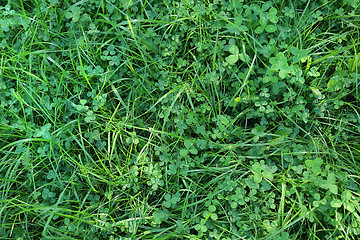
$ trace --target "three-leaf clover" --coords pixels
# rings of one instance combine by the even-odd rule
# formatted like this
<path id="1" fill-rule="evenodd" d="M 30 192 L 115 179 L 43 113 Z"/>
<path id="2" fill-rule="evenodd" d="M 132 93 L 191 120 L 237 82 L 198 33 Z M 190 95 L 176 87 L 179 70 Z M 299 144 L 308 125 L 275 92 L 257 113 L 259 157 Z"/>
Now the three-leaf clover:
<path id="1" fill-rule="evenodd" d="M 180 193 L 178 192 L 173 195 L 170 195 L 169 193 L 165 195 L 165 201 L 163 203 L 166 208 L 170 208 L 172 206 L 174 207 L 180 200 Z"/>
<path id="2" fill-rule="evenodd" d="M 51 135 L 50 135 L 49 131 L 51 127 L 51 125 L 52 124 L 48 123 L 46 124 L 42 127 L 40 128 L 42 129 L 37 129 L 35 132 L 35 137 L 42 137 L 47 140 L 50 140 L 51 139 Z"/>
<path id="3" fill-rule="evenodd" d="M 285 57 L 284 53 L 280 52 L 274 57 L 270 58 L 270 60 L 269 60 L 272 65 L 271 70 L 275 71 L 279 71 L 279 74 L 280 78 L 284 79 L 287 75 L 293 72 L 294 70 L 293 66 L 289 66 L 287 62 L 287 58 Z"/>
<path id="4" fill-rule="evenodd" d="M 301 61 L 302 62 L 306 62 L 306 61 L 308 57 L 308 50 L 301 49 L 301 50 L 296 47 L 292 46 L 290 49 L 291 53 L 294 55 L 292 59 L 293 61 L 293 63 L 297 63 Z"/>
<path id="5" fill-rule="evenodd" d="M 273 173 L 275 173 L 277 169 L 276 167 L 272 167 L 270 168 L 269 166 L 265 165 L 265 163 L 263 160 L 259 162 L 255 162 L 252 166 L 251 169 L 254 175 L 253 176 L 254 181 L 255 183 L 259 183 L 261 182 L 263 178 L 265 178 L 271 181 L 274 178 Z"/>
<path id="6" fill-rule="evenodd" d="M 168 218 L 168 213 L 169 213 L 167 209 L 159 211 L 155 211 L 153 214 L 154 220 L 156 224 L 160 224 L 162 221 L 166 221 Z"/>
<path id="7" fill-rule="evenodd" d="M 229 49 L 228 51 L 232 54 L 225 58 L 227 64 L 232 65 L 234 65 L 239 59 L 244 62 L 248 62 L 250 61 L 250 57 L 245 52 L 243 53 L 239 53 L 239 49 L 236 45 L 232 45 Z"/>
<path id="8" fill-rule="evenodd" d="M 260 26 L 259 26 L 255 29 L 255 33 L 259 34 L 263 33 L 264 30 L 269 33 L 273 33 L 273 32 L 277 31 L 277 29 L 276 25 L 272 25 L 277 23 L 279 19 L 278 20 L 277 13 L 277 9 L 273 7 L 272 6 L 267 13 L 266 10 L 270 7 L 271 3 L 270 1 L 270 4 L 266 4 L 268 3 L 264 4 L 259 14 L 260 18 L 259 20 Z M 274 24 L 268 24 L 269 21 Z"/>
<path id="9" fill-rule="evenodd" d="M 86 111 L 90 108 L 89 107 L 84 105 L 88 102 L 86 101 L 88 100 L 82 99 L 81 98 L 80 103 L 79 105 L 72 103 L 72 105 L 75 109 L 76 108 L 77 111 Z"/>
<path id="10" fill-rule="evenodd" d="M 44 157 L 48 155 L 47 152 L 48 154 L 49 148 L 49 144 L 44 145 L 43 147 L 39 147 L 37 150 L 37 153 L 38 151 L 40 157 Z"/>
<path id="11" fill-rule="evenodd" d="M 206 148 L 207 142 L 207 141 L 203 139 L 200 139 L 196 140 L 196 143 L 198 147 L 202 150 L 204 150 Z"/>
<path id="12" fill-rule="evenodd" d="M 316 158 L 313 160 L 307 160 L 305 161 L 305 165 L 310 169 L 311 169 L 314 174 L 319 175 L 317 174 L 321 173 L 321 165 L 323 164 L 323 160 L 320 158 Z"/>
<path id="13" fill-rule="evenodd" d="M 333 173 L 329 173 L 326 180 L 323 181 L 320 186 L 325 189 L 327 189 L 332 193 L 335 195 L 339 194 L 338 193 L 338 188 L 336 184 L 336 175 Z"/>
<path id="14" fill-rule="evenodd" d="M 93 112 L 93 110 L 92 112 L 91 110 L 87 112 L 87 116 L 85 118 L 85 122 L 89 123 L 90 122 L 96 119 L 96 117 Z"/>
<path id="15" fill-rule="evenodd" d="M 320 72 L 316 71 L 318 70 L 318 67 L 311 67 L 309 72 L 307 72 L 307 75 L 314 77 L 316 77 L 320 76 Z"/>
<path id="16" fill-rule="evenodd" d="M 52 170 L 50 170 L 47 175 L 47 179 L 51 180 L 52 179 L 56 178 L 56 173 Z"/>
<path id="17" fill-rule="evenodd" d="M 253 140 L 255 141 L 253 142 L 256 142 L 262 137 L 266 136 L 266 133 L 263 131 L 265 131 L 265 127 L 263 126 L 259 127 L 257 127 L 252 129 L 252 131 L 251 131 L 254 136 Z"/>
<path id="18" fill-rule="evenodd" d="M 54 196 L 55 198 L 55 194 L 49 190 L 49 189 L 45 187 L 42 192 L 42 197 L 44 200 L 53 198 Z"/>
<path id="19" fill-rule="evenodd" d="M 72 23 L 73 21 L 74 23 L 78 21 L 80 17 L 81 12 L 81 8 L 79 7 L 72 7 L 70 11 L 68 11 L 65 15 L 66 18 L 71 19 L 72 19 Z"/>
<path id="20" fill-rule="evenodd" d="M 195 155 L 198 154 L 198 150 L 196 148 L 194 144 L 191 140 L 185 140 L 184 143 L 185 146 L 187 151 L 191 152 L 190 153 Z"/>

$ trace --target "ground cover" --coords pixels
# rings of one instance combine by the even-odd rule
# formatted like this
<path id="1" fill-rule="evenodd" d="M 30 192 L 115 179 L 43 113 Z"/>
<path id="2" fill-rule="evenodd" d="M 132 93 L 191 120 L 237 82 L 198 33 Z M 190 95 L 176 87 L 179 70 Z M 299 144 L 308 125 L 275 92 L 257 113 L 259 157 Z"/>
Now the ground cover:
<path id="1" fill-rule="evenodd" d="M 359 92 L 360 50 L 360 2 L 356 0 L 283 0 L 261 1 L 239 0 L 152 0 L 86 0 L 80 1 L 38 0 L 32 1 L 15 0 L 0 2 L 0 239 L 226 239 L 358 239 L 360 234 L 359 178 L 360 174 L 360 97 Z"/>

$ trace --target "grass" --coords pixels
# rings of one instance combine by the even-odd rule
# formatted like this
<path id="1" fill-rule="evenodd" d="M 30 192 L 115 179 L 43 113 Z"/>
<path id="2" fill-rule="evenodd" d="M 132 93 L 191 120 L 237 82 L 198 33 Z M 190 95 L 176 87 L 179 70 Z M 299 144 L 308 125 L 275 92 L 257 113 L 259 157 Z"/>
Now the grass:
<path id="1" fill-rule="evenodd" d="M 359 1 L 284 1 L 124 1 L 25 1 L 1 2 L 0 24 L 0 239 L 19 239 L 232 239 L 357 239 L 360 233 L 359 176 L 360 172 L 359 123 L 359 28 L 360 22 Z"/>

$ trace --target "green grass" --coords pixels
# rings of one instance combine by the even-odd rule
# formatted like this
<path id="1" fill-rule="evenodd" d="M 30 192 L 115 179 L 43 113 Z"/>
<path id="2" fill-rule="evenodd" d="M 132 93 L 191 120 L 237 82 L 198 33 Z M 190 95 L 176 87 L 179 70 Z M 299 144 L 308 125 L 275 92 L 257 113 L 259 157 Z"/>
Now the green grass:
<path id="1" fill-rule="evenodd" d="M 98 0 L 78 1 L 16 1 L 0 2 L 0 239 L 212 239 L 224 240 L 241 239 L 358 239 L 360 234 L 360 163 L 360 113 L 359 82 L 360 8 L 359 1 L 306 0 L 238 1 L 173 0 L 155 1 Z"/>

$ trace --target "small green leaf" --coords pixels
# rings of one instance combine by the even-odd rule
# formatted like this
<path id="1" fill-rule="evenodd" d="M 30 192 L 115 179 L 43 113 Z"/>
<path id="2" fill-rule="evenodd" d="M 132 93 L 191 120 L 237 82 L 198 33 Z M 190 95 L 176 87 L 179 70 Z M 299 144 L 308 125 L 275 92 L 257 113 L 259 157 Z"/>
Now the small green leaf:
<path id="1" fill-rule="evenodd" d="M 316 77 L 320 76 L 320 72 L 316 71 L 318 70 L 318 67 L 311 67 L 309 72 L 307 72 L 307 75 L 314 77 Z"/>
<path id="2" fill-rule="evenodd" d="M 196 148 L 192 147 L 193 148 L 190 148 L 189 152 L 192 154 L 196 155 L 197 153 L 198 155 L 198 150 Z"/>
<path id="3" fill-rule="evenodd" d="M 242 16 L 241 15 L 237 15 L 239 16 L 235 17 L 234 24 L 238 26 L 240 26 L 242 23 Z"/>
<path id="4" fill-rule="evenodd" d="M 188 154 L 188 150 L 186 149 L 181 149 L 180 152 L 179 151 L 181 157 L 187 156 Z"/>
<path id="5" fill-rule="evenodd" d="M 239 54 L 239 50 L 237 46 L 236 45 L 232 45 L 229 49 L 229 52 L 235 55 Z"/>
<path id="6" fill-rule="evenodd" d="M 196 142 L 197 146 L 202 150 L 206 148 L 207 141 L 202 139 L 198 139 Z"/>
<path id="7" fill-rule="evenodd" d="M 47 175 L 47 179 L 51 180 L 52 179 L 56 178 L 56 173 L 52 170 L 51 169 Z"/>
<path id="8" fill-rule="evenodd" d="M 322 198 L 321 197 L 319 193 L 315 193 L 314 195 L 314 199 L 318 201 Z"/>
<path id="9" fill-rule="evenodd" d="M 256 183 L 260 183 L 262 180 L 262 175 L 258 173 L 254 172 L 254 177 L 253 175 L 254 179 L 255 184 Z"/>
<path id="10" fill-rule="evenodd" d="M 263 32 L 265 28 L 265 26 L 261 25 L 257 27 L 254 31 L 256 34 L 260 34 L 263 33 Z"/>
<path id="11" fill-rule="evenodd" d="M 254 3 L 253 2 L 250 6 L 250 9 L 253 10 L 254 14 L 257 15 L 259 14 L 261 10 L 260 6 Z"/>
<path id="12" fill-rule="evenodd" d="M 327 183 L 334 184 L 336 181 L 336 175 L 333 173 L 329 173 L 327 179 Z"/>
<path id="13" fill-rule="evenodd" d="M 265 12 L 266 11 L 270 8 L 273 3 L 270 1 L 268 1 L 264 3 L 261 8 L 261 11 Z"/>
<path id="14" fill-rule="evenodd" d="M 246 54 L 246 53 L 243 53 L 239 54 L 239 56 L 240 60 L 247 63 L 250 62 L 250 58 L 249 55 Z"/>
<path id="15" fill-rule="evenodd" d="M 277 31 L 277 27 L 273 25 L 267 25 L 265 28 L 265 29 L 268 33 L 272 33 L 276 31 Z"/>
<path id="16" fill-rule="evenodd" d="M 312 170 L 314 172 L 312 173 L 319 174 L 321 171 L 321 165 L 323 164 L 323 160 L 320 158 L 316 158 L 313 160 L 306 160 L 305 162 L 306 166 Z"/>
<path id="17" fill-rule="evenodd" d="M 210 213 L 211 212 L 215 212 L 216 210 L 216 206 L 212 205 L 211 205 L 208 207 Z"/>
<path id="18" fill-rule="evenodd" d="M 268 16 L 267 16 L 270 21 L 271 22 L 275 24 L 279 21 L 279 18 L 277 16 L 277 9 L 273 7 L 271 7 L 268 13 Z"/>
<path id="19" fill-rule="evenodd" d="M 276 131 L 275 133 L 276 135 L 285 136 L 289 136 L 292 132 L 293 130 L 290 128 L 284 128 L 286 129 L 281 129 Z"/>
<path id="20" fill-rule="evenodd" d="M 187 149 L 190 149 L 191 148 L 193 143 L 192 142 L 191 140 L 186 140 L 185 139 L 184 144 Z"/>
<path id="21" fill-rule="evenodd" d="M 275 71 L 279 71 L 279 75 L 282 79 L 286 77 L 286 76 L 294 71 L 294 70 L 293 66 L 289 66 L 287 62 L 287 58 L 285 56 L 283 52 L 279 52 L 276 56 L 277 57 L 273 57 L 269 60 L 272 65 L 271 70 Z"/>
<path id="22" fill-rule="evenodd" d="M 342 205 L 342 201 L 338 199 L 333 199 L 330 203 L 331 206 L 335 208 L 340 208 Z"/>
<path id="23" fill-rule="evenodd" d="M 36 130 L 35 137 L 43 137 L 45 139 L 49 140 L 51 139 L 51 135 L 50 135 L 49 131 L 52 125 L 49 123 L 45 124 L 43 127 L 42 126 L 40 130 Z"/>
<path id="24" fill-rule="evenodd" d="M 201 126 L 197 127 L 197 132 L 203 135 L 207 134 L 206 133 L 206 129 L 205 126 Z"/>
<path id="25" fill-rule="evenodd" d="M 310 87 L 310 88 L 313 92 L 316 98 L 321 99 L 322 99 L 322 94 L 319 89 L 313 88 L 315 87 Z"/>
<path id="26" fill-rule="evenodd" d="M 293 46 L 291 46 L 290 50 L 293 55 L 294 55 L 293 60 L 294 63 L 298 63 L 299 62 L 303 60 L 301 59 L 306 59 L 308 56 L 308 51 L 306 50 L 301 49 L 301 50 Z"/>
<path id="27" fill-rule="evenodd" d="M 346 191 L 344 191 L 341 195 L 341 200 L 344 202 L 350 201 L 352 197 L 351 191 L 350 193 L 347 189 Z"/>
<path id="28" fill-rule="evenodd" d="M 273 173 L 269 171 L 266 170 L 262 172 L 262 176 L 265 178 L 269 180 L 273 180 Z"/>
<path id="29" fill-rule="evenodd" d="M 335 195 L 339 194 L 338 193 L 338 187 L 336 185 L 332 184 L 331 183 L 328 187 L 329 191 Z"/>
<path id="30" fill-rule="evenodd" d="M 231 55 L 225 58 L 225 59 L 228 64 L 233 65 L 238 61 L 239 57 L 238 55 Z"/>
<path id="31" fill-rule="evenodd" d="M 211 213 L 211 216 L 210 216 L 212 220 L 216 221 L 218 219 L 218 215 L 215 213 Z"/>
<path id="32" fill-rule="evenodd" d="M 266 26 L 268 21 L 268 18 L 266 13 L 265 12 L 261 12 L 260 14 L 260 18 L 259 22 L 261 26 Z"/>
<path id="33" fill-rule="evenodd" d="M 345 209 L 352 213 L 356 212 L 355 211 L 355 205 L 351 202 L 345 202 L 344 205 Z"/>

